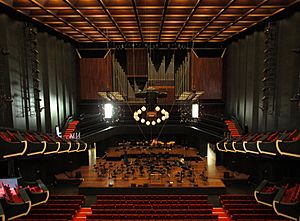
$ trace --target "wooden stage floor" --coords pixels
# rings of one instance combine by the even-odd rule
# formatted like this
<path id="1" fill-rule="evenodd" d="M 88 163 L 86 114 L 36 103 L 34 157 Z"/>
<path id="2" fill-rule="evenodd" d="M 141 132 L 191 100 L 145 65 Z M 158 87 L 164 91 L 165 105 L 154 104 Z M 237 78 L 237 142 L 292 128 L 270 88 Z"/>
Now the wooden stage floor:
<path id="1" fill-rule="evenodd" d="M 182 169 L 178 167 L 172 167 L 172 171 L 169 172 L 168 175 L 162 175 L 158 173 L 144 174 L 137 174 L 121 175 L 112 176 L 112 172 L 114 172 L 122 167 L 126 168 L 130 166 L 134 170 L 138 171 L 139 166 L 134 164 L 136 158 L 129 158 L 129 163 L 125 166 L 123 160 L 119 161 L 110 161 L 97 158 L 96 165 L 83 166 L 79 169 L 84 179 L 79 188 L 79 193 L 88 195 L 101 194 L 172 194 L 222 194 L 226 192 L 226 187 L 224 183 L 224 172 L 229 173 L 229 180 L 247 180 L 249 176 L 245 174 L 239 174 L 229 170 L 221 166 L 215 166 L 215 160 L 213 156 L 210 160 L 209 153 L 208 156 L 200 160 L 193 160 L 186 162 L 193 171 L 193 179 L 184 172 L 186 176 L 181 179 L 178 175 Z M 105 175 L 99 173 L 97 165 L 103 165 L 107 165 L 108 171 Z M 205 179 L 201 174 L 205 174 Z"/>

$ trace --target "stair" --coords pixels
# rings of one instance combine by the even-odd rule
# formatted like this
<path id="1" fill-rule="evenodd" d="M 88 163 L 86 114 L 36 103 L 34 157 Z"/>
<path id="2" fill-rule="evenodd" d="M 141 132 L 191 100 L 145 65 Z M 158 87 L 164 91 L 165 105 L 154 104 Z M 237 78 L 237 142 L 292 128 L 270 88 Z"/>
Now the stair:
<path id="1" fill-rule="evenodd" d="M 84 207 L 82 208 L 78 211 L 76 215 L 73 219 L 73 221 L 86 221 L 86 217 L 88 214 L 92 214 L 92 212 L 91 208 L 88 208 Z"/>
<path id="2" fill-rule="evenodd" d="M 229 218 L 224 209 L 225 208 L 219 207 L 214 207 L 212 210 L 212 214 L 217 215 L 218 215 L 218 220 L 221 221 L 232 221 L 230 217 Z"/>
<path id="3" fill-rule="evenodd" d="M 70 137 L 76 129 L 76 127 L 79 122 L 80 121 L 75 120 L 70 123 L 69 124 L 67 128 L 64 133 L 63 137 L 69 139 Z"/>

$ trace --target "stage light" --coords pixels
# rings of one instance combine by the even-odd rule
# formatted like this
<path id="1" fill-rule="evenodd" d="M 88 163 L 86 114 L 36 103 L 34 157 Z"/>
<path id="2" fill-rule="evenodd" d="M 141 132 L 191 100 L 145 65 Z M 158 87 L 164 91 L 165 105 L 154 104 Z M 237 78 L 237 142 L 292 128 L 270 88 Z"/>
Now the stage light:
<path id="1" fill-rule="evenodd" d="M 145 123 L 145 119 L 142 118 L 141 121 L 141 123 Z"/>
<path id="2" fill-rule="evenodd" d="M 136 112 L 139 114 L 143 113 L 142 112 L 140 109 Z"/>
<path id="3" fill-rule="evenodd" d="M 161 124 L 161 119 L 159 117 L 157 120 L 158 125 L 160 122 Z"/>
<path id="4" fill-rule="evenodd" d="M 166 111 L 163 109 L 161 111 L 162 114 L 165 114 Z"/>
<path id="5" fill-rule="evenodd" d="M 104 105 L 104 118 L 108 118 L 106 119 L 112 118 L 113 112 L 113 105 L 109 103 L 108 103 Z"/>
<path id="6" fill-rule="evenodd" d="M 137 116 L 133 118 L 137 121 L 138 121 L 141 119 Z"/>
<path id="7" fill-rule="evenodd" d="M 136 112 L 134 112 L 134 117 L 140 115 Z"/>
<path id="8" fill-rule="evenodd" d="M 197 104 L 192 104 L 192 118 L 198 118 L 199 116 L 199 105 Z"/>
<path id="9" fill-rule="evenodd" d="M 146 111 L 146 107 L 144 105 L 141 109 L 142 111 Z"/>
<path id="10" fill-rule="evenodd" d="M 146 124 L 148 127 L 150 125 L 150 121 L 147 121 Z"/>
<path id="11" fill-rule="evenodd" d="M 160 111 L 160 107 L 158 106 L 156 106 L 155 109 L 157 112 Z"/>
<path id="12" fill-rule="evenodd" d="M 154 126 L 156 124 L 155 120 L 154 122 L 153 120 L 151 124 Z"/>
<path id="13" fill-rule="evenodd" d="M 167 120 L 166 119 L 165 115 L 164 117 L 163 115 L 161 119 L 163 120 L 161 121 L 163 121 Z"/>

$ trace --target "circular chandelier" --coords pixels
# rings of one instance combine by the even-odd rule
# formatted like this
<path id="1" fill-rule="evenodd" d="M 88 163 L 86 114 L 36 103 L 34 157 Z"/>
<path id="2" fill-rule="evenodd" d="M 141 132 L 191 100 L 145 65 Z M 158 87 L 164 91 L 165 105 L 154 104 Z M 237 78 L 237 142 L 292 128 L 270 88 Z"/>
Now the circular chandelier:
<path id="1" fill-rule="evenodd" d="M 146 124 L 148 126 L 152 125 L 153 126 L 162 122 L 163 121 L 167 120 L 169 117 L 169 112 L 163 109 L 162 109 L 158 106 L 156 106 L 154 110 L 146 110 L 148 109 L 144 106 L 141 107 L 141 108 L 134 112 L 133 118 L 138 122 L 140 121 L 142 124 Z"/>

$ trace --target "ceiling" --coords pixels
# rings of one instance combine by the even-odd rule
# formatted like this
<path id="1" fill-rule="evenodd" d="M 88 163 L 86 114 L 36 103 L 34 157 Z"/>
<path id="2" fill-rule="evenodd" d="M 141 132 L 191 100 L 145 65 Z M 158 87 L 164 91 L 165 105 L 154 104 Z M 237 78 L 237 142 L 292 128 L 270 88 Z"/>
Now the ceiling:
<path id="1" fill-rule="evenodd" d="M 298 2 L 297 0 L 0 0 L 0 3 L 4 4 L 57 31 L 79 42 L 190 42 L 223 42 L 235 35 L 242 32 L 258 23 Z"/>

